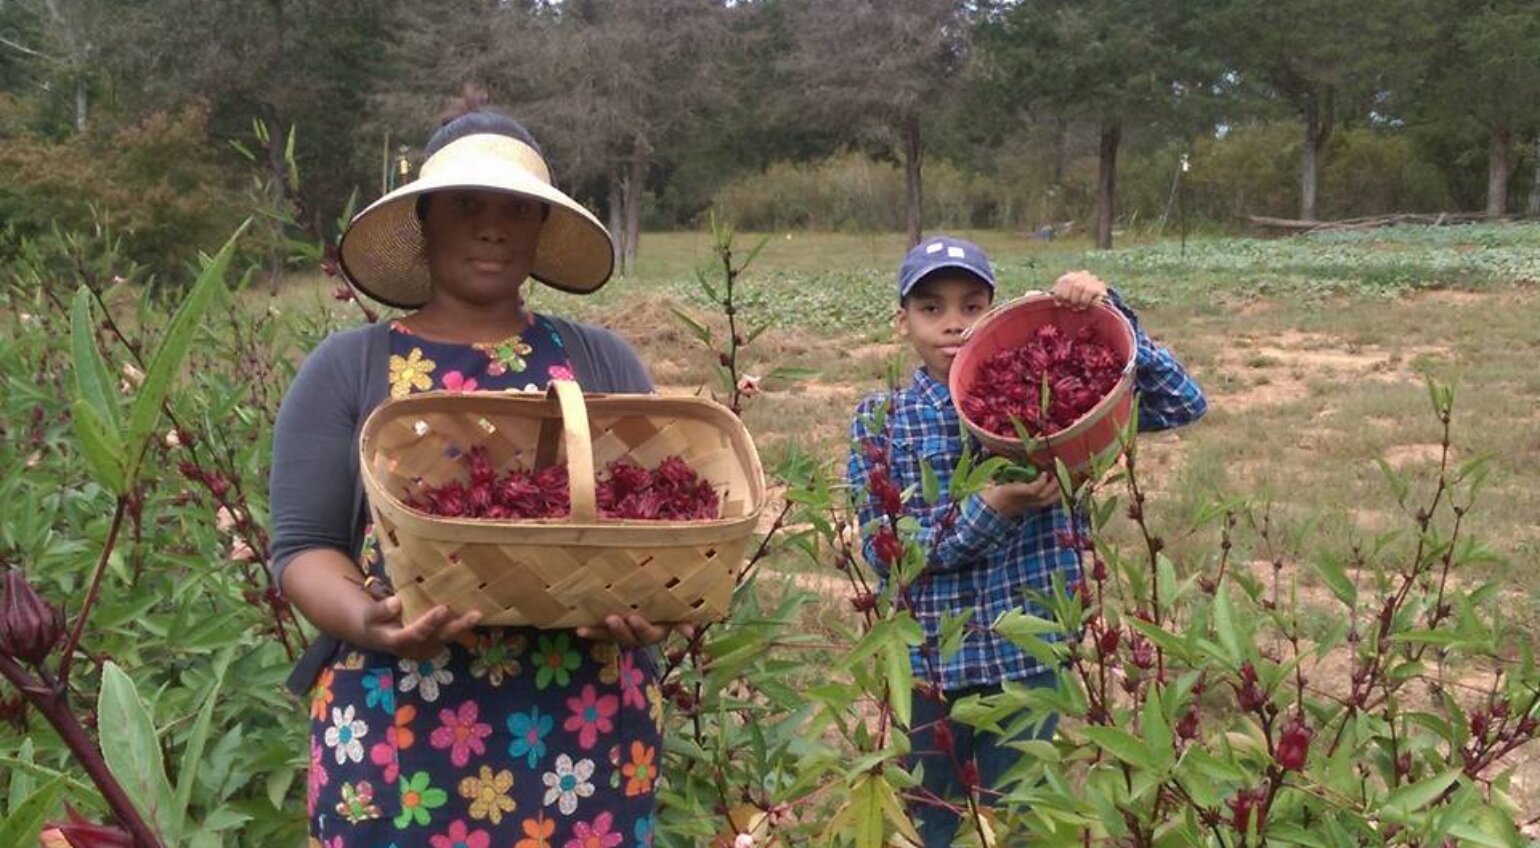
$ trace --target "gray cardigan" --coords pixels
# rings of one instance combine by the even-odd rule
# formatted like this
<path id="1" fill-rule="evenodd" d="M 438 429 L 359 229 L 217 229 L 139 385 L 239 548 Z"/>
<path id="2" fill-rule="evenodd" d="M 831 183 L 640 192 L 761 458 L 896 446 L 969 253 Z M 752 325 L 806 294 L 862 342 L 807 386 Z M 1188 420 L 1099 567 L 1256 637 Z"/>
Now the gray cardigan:
<path id="1" fill-rule="evenodd" d="M 368 515 L 358 461 L 358 442 L 365 419 L 388 396 L 389 324 L 381 322 L 327 336 L 303 363 L 280 407 L 273 440 L 273 461 L 269 487 L 271 543 L 270 567 L 274 585 L 280 587 L 283 571 L 298 553 L 317 548 L 332 548 L 356 559 L 361 552 Z M 587 392 L 650 393 L 654 386 L 632 347 L 610 330 L 548 316 L 557 329 L 577 381 Z M 289 680 L 290 689 L 301 694 L 340 646 L 336 640 L 326 636 L 313 643 Z"/>

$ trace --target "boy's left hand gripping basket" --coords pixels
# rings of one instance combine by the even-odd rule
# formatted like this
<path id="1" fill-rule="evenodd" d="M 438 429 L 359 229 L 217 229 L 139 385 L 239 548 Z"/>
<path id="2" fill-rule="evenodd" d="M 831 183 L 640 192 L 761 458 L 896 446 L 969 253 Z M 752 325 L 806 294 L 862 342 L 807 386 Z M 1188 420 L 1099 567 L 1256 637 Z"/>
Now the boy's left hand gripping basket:
<path id="1" fill-rule="evenodd" d="M 385 402 L 366 420 L 360 442 L 360 466 L 388 576 L 403 602 L 403 620 L 410 621 L 440 603 L 459 613 L 481 610 L 483 625 L 567 628 L 601 623 L 606 614 L 636 612 L 652 622 L 700 622 L 726 617 L 738 572 L 765 500 L 765 483 L 758 455 L 741 421 L 723 406 L 704 399 L 627 395 L 583 395 L 575 382 L 554 380 L 546 396 L 430 392 Z M 497 520 L 436 517 L 404 505 L 404 494 L 463 477 L 460 455 L 476 446 L 484 447 L 496 469 L 568 465 L 572 508 L 568 518 Z M 624 456 L 649 469 L 670 455 L 679 455 L 721 495 L 721 518 L 707 521 L 599 520 L 595 503 L 595 471 Z"/>

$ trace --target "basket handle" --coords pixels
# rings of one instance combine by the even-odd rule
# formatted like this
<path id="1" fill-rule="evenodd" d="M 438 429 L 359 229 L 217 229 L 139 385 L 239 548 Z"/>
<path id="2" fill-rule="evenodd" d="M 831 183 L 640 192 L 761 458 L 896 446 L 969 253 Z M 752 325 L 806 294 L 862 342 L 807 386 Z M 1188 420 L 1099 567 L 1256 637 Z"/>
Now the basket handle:
<path id="1" fill-rule="evenodd" d="M 569 477 L 570 517 L 576 523 L 594 523 L 597 519 L 594 459 L 588 418 L 582 392 L 578 384 L 571 380 L 551 380 L 547 389 L 547 398 L 560 414 L 542 419 L 536 452 L 536 468 L 543 468 L 555 463 L 558 436 L 565 448 Z"/>

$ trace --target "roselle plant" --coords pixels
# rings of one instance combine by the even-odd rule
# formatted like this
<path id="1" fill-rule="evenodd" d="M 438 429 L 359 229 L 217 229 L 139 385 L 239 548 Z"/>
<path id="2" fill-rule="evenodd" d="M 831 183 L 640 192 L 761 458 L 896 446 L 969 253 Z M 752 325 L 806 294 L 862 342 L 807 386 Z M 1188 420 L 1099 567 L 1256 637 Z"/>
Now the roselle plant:
<path id="1" fill-rule="evenodd" d="M 86 844 L 223 845 L 264 806 L 279 813 L 293 783 L 292 742 L 242 746 L 243 733 L 272 724 L 281 672 L 305 640 L 267 585 L 261 504 L 251 503 L 241 482 L 259 472 L 247 460 L 267 447 L 238 434 L 242 417 L 209 403 L 207 372 L 184 376 L 181 368 L 203 344 L 205 318 L 223 297 L 239 232 L 205 267 L 168 322 L 150 292 L 132 296 L 120 284 L 98 289 L 85 277 L 72 301 L 59 298 L 57 285 L 39 285 L 41 262 L 14 267 L 3 293 L 9 303 L 26 305 L 27 322 L 0 349 L 7 377 L 5 420 L 27 420 L 25 431 L 6 430 L 0 453 L 28 471 L 0 484 L 9 507 L 0 547 L 7 573 L 0 603 L 0 695 L 9 725 L 0 731 L 6 805 L 0 845 L 35 845 L 40 832 Z M 259 839 L 297 829 L 274 818 L 251 828 Z M 222 684 L 232 668 L 254 687 L 232 694 Z M 80 811 L 55 827 L 61 798 Z M 253 552 L 246 563 L 225 555 L 238 544 Z M 203 493 L 183 488 L 195 477 Z"/>

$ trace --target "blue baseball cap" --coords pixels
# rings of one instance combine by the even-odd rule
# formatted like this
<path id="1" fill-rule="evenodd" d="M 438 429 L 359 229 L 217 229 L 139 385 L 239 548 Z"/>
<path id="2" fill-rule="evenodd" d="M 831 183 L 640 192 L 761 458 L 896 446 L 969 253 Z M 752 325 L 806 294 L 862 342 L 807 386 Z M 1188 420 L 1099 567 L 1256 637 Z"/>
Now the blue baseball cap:
<path id="1" fill-rule="evenodd" d="M 992 265 L 984 250 L 971 241 L 942 235 L 938 235 L 923 240 L 906 254 L 900 266 L 898 274 L 898 293 L 901 301 L 909 295 L 914 287 L 927 276 L 941 269 L 957 269 L 965 271 L 979 278 L 993 291 L 995 287 L 995 278 Z"/>

